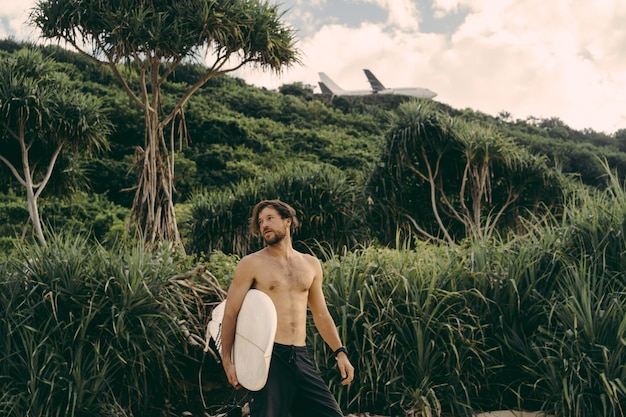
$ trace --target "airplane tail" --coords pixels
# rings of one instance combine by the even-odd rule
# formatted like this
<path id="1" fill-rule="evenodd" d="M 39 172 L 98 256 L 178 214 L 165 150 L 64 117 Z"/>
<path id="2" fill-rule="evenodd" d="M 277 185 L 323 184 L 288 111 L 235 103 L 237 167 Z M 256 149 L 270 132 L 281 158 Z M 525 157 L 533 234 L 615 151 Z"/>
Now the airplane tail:
<path id="1" fill-rule="evenodd" d="M 375 92 L 378 91 L 384 90 L 385 88 L 383 85 L 375 76 L 370 70 L 366 69 L 363 70 L 367 77 L 370 84 L 372 88 Z"/>
<path id="2" fill-rule="evenodd" d="M 345 91 L 340 87 L 331 79 L 325 73 L 321 72 L 319 74 L 321 81 L 319 84 L 322 91 L 322 92 L 326 94 L 325 87 L 328 91 L 328 93 L 332 94 L 336 94 Z M 324 87 L 321 86 L 323 85 Z"/>
<path id="3" fill-rule="evenodd" d="M 320 88 L 323 95 L 333 95 L 333 91 L 324 83 L 320 81 L 318 84 Z"/>

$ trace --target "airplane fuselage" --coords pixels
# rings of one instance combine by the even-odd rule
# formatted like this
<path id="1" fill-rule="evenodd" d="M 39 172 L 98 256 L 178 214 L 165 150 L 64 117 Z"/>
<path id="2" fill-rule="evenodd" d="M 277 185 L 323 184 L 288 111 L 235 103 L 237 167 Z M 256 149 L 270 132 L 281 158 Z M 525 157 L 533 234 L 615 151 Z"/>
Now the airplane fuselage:
<path id="1" fill-rule="evenodd" d="M 425 88 L 387 88 L 382 90 L 376 91 L 372 91 L 371 94 L 388 95 L 402 95 L 415 97 L 420 98 L 427 98 L 429 99 L 435 97 L 437 94 L 430 90 Z"/>

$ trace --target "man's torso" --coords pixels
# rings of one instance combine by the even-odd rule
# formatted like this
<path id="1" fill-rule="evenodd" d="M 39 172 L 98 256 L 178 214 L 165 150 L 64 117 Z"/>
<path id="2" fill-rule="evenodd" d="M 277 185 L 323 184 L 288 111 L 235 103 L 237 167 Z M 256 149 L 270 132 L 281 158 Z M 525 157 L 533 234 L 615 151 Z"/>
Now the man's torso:
<path id="1" fill-rule="evenodd" d="M 255 275 L 253 287 L 266 293 L 273 301 L 277 311 L 278 322 L 275 342 L 288 345 L 302 346 L 306 345 L 306 321 L 309 290 L 315 278 L 314 258 L 297 252 L 288 259 L 271 256 L 263 251 L 251 255 L 255 263 Z"/>

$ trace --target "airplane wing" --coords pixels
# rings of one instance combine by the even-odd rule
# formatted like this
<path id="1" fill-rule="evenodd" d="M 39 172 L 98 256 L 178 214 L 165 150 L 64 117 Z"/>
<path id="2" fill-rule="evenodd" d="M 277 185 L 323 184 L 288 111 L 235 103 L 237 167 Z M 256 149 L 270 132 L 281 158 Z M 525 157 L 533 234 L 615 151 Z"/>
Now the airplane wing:
<path id="1" fill-rule="evenodd" d="M 437 94 L 430 90 L 426 88 L 420 88 L 416 87 L 410 88 L 385 88 L 383 85 L 375 76 L 369 69 L 365 69 L 363 70 L 367 77 L 373 90 L 373 93 L 380 94 L 402 95 L 415 97 L 420 98 L 425 98 L 429 99 L 435 97 Z"/>

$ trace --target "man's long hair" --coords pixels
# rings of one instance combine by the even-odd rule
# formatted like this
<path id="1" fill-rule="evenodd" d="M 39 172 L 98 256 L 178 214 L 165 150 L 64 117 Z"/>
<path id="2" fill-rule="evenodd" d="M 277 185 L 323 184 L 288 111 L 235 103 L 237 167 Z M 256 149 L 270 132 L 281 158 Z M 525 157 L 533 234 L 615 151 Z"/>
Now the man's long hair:
<path id="1" fill-rule="evenodd" d="M 282 219 L 291 219 L 291 224 L 290 229 L 292 236 L 299 227 L 299 223 L 297 218 L 295 209 L 288 204 L 276 199 L 272 200 L 264 200 L 256 204 L 253 210 L 250 220 L 250 230 L 253 236 L 257 237 L 261 235 L 258 221 L 258 217 L 260 212 L 267 207 L 272 207 L 278 212 Z"/>

